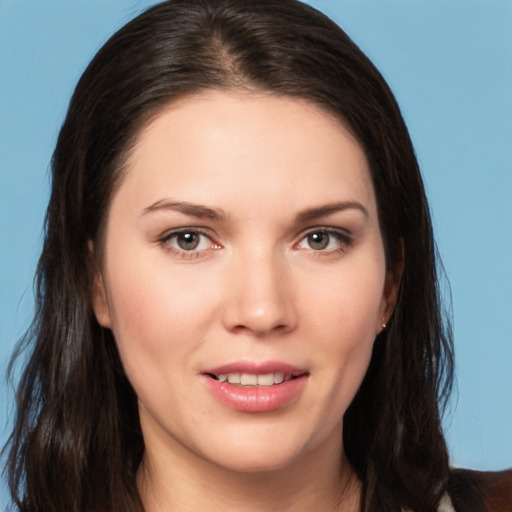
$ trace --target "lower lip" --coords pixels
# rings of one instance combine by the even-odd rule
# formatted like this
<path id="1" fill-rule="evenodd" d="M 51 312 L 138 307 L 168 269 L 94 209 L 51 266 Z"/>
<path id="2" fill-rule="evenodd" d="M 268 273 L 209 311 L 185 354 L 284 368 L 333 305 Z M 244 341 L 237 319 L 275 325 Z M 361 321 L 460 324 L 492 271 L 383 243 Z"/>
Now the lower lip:
<path id="1" fill-rule="evenodd" d="M 244 412 L 253 413 L 274 411 L 290 404 L 297 398 L 305 386 L 308 378 L 308 374 L 305 374 L 285 382 L 268 387 L 248 386 L 244 387 L 216 380 L 205 375 L 206 383 L 214 396 L 223 404 L 233 409 Z"/>

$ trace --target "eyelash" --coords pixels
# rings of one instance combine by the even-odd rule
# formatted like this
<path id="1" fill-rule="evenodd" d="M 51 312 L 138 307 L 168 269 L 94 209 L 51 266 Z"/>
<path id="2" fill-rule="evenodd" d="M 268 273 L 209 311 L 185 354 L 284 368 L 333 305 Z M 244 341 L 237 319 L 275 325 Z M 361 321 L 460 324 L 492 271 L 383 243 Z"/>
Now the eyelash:
<path id="1" fill-rule="evenodd" d="M 198 228 L 186 228 L 186 227 L 165 233 L 158 241 L 166 250 L 181 258 L 190 260 L 200 257 L 213 250 L 217 250 L 223 247 L 213 240 L 211 234 Z M 295 243 L 293 247 L 298 250 L 309 250 L 317 256 L 334 254 L 335 253 L 344 253 L 352 245 L 354 240 L 352 235 L 345 230 L 333 228 L 319 227 L 317 228 L 312 228 L 302 234 L 298 242 Z M 205 249 L 201 249 L 197 250 L 193 248 L 189 250 L 171 245 L 171 241 L 176 240 L 179 235 L 186 235 L 188 234 L 206 238 L 209 242 L 209 247 Z M 326 247 L 331 243 L 333 237 L 337 242 L 337 247 L 325 250 L 325 248 L 317 249 L 310 247 L 301 248 L 300 244 L 307 242 L 307 238 L 314 235 L 325 235 L 329 238 Z M 200 239 L 197 246 L 202 245 Z"/>
<path id="2" fill-rule="evenodd" d="M 207 252 L 220 249 L 221 245 L 213 241 L 211 234 L 198 228 L 183 228 L 165 233 L 158 241 L 164 248 L 166 250 L 183 259 L 194 259 L 203 255 Z M 210 246 L 206 249 L 202 249 L 198 250 L 194 249 L 188 250 L 181 248 L 172 246 L 170 241 L 176 240 L 179 235 L 187 235 L 185 234 L 195 235 L 207 239 Z M 201 244 L 201 240 L 198 243 L 199 246 Z"/>
<path id="3" fill-rule="evenodd" d="M 337 253 L 344 253 L 353 245 L 354 239 L 353 235 L 342 229 L 322 227 L 319 227 L 310 229 L 302 235 L 300 241 L 294 245 L 300 250 L 309 250 L 319 256 Z M 335 248 L 327 249 L 324 248 L 320 249 L 316 249 L 309 247 L 300 249 L 299 245 L 307 241 L 308 237 L 319 234 L 328 236 L 328 240 L 327 244 L 331 244 L 331 239 L 333 238 L 337 241 L 337 245 Z"/>

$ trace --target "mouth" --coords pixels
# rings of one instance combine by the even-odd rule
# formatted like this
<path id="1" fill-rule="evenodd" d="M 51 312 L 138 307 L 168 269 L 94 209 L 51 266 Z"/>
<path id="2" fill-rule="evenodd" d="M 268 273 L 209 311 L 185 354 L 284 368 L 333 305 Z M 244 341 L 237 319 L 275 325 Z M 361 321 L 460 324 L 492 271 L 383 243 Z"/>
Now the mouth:
<path id="1" fill-rule="evenodd" d="M 217 374 L 211 373 L 207 373 L 207 376 L 222 383 L 228 383 L 243 387 L 247 386 L 270 387 L 281 384 L 297 378 L 304 373 L 292 374 L 294 373 L 274 372 L 262 374 L 231 372 L 229 373 L 221 373 Z"/>
<path id="2" fill-rule="evenodd" d="M 207 388 L 214 397 L 223 404 L 233 409 L 244 412 L 258 413 L 274 411 L 295 403 L 299 398 L 307 385 L 309 375 L 308 371 L 283 363 L 276 362 L 256 363 L 243 361 L 209 369 L 202 373 Z"/>
<path id="3" fill-rule="evenodd" d="M 310 375 L 308 371 L 285 363 L 277 362 L 266 362 L 260 363 L 242 361 L 213 368 L 210 368 L 202 372 L 204 383 L 214 398 L 227 407 L 246 413 L 261 413 L 275 411 L 291 405 L 299 399 L 307 385 Z"/>

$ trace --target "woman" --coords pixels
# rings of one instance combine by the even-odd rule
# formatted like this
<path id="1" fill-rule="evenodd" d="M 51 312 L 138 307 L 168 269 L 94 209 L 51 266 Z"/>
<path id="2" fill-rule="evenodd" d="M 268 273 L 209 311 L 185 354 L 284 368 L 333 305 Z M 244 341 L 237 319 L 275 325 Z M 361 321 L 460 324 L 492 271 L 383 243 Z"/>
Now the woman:
<path id="1" fill-rule="evenodd" d="M 127 25 L 101 49 L 78 83 L 54 154 L 52 193 L 47 215 L 45 243 L 38 270 L 39 305 L 32 333 L 34 348 L 20 384 L 17 422 L 10 441 L 10 484 L 20 510 L 98 511 L 143 510 L 397 510 L 431 511 L 443 506 L 461 508 L 468 495 L 458 496 L 462 476 L 450 472 L 439 416 L 452 382 L 452 351 L 449 330 L 443 320 L 437 289 L 435 255 L 427 203 L 410 139 L 393 96 L 375 68 L 338 27 L 313 9 L 294 1 L 180 1 L 159 4 Z"/>

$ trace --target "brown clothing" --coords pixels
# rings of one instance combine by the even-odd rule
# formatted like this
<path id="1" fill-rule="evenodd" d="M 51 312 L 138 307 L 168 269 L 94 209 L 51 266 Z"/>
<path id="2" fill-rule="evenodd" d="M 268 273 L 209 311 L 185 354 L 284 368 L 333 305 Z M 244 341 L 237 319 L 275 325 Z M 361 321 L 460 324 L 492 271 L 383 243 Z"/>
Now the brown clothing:
<path id="1" fill-rule="evenodd" d="M 462 469 L 453 469 L 447 491 L 456 512 L 512 512 L 512 469 L 496 472 L 484 472 Z"/>

